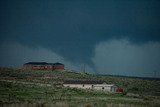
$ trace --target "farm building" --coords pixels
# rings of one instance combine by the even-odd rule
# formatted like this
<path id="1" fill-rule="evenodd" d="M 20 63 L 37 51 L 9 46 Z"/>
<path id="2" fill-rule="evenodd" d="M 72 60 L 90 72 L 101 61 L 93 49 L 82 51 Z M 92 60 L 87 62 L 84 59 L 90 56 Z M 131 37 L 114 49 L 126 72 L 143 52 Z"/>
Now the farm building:
<path id="1" fill-rule="evenodd" d="M 64 70 L 64 64 L 60 63 L 53 63 L 39 62 L 29 62 L 27 63 L 26 63 L 23 65 L 23 69 L 28 70 Z"/>
<path id="2" fill-rule="evenodd" d="M 52 65 L 53 69 L 54 70 L 64 70 L 64 64 L 60 63 L 52 63 L 53 67 Z"/>
<path id="3" fill-rule="evenodd" d="M 72 80 L 66 80 L 68 81 L 64 81 L 63 86 L 72 88 L 76 88 L 87 89 L 93 89 L 93 85 L 96 84 L 102 84 L 102 82 L 100 81 L 86 81 Z"/>
<path id="4" fill-rule="evenodd" d="M 66 87 L 74 88 L 87 89 L 97 90 L 109 92 L 121 92 L 118 90 L 119 88 L 119 87 L 113 84 L 107 84 L 101 81 L 84 81 L 76 80 L 78 81 L 72 80 L 67 80 L 69 81 L 64 81 L 63 86 Z M 121 90 L 122 93 L 124 91 Z"/>
<path id="5" fill-rule="evenodd" d="M 115 91 L 119 88 L 115 85 L 113 84 L 107 84 L 103 83 L 105 84 L 95 84 L 93 87 L 93 89 L 97 90 L 108 91 L 113 92 L 117 92 Z"/>

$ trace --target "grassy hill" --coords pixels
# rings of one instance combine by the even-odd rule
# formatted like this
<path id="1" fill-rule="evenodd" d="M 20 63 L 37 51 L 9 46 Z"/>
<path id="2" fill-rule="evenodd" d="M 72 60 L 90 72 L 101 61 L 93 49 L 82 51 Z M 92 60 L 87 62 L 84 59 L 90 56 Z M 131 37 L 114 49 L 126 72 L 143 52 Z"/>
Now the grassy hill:
<path id="1" fill-rule="evenodd" d="M 138 106 L 156 106 L 160 104 L 159 102 L 160 96 L 160 81 L 156 80 L 145 80 L 138 78 L 119 77 L 106 75 L 104 76 L 98 76 L 90 74 L 83 74 L 75 72 L 67 71 L 27 71 L 19 69 L 4 68 L 0 68 L 0 102 L 3 104 L 9 102 L 17 103 L 22 102 L 27 102 L 31 103 L 36 102 L 41 102 L 41 104 L 55 104 L 54 106 L 59 102 L 65 105 L 71 105 L 76 107 L 77 103 L 82 104 L 89 104 L 91 106 L 99 105 L 99 107 L 102 107 L 109 104 L 114 104 L 115 106 L 119 104 L 123 104 L 127 107 L 128 105 L 126 104 L 132 104 Z M 98 91 L 94 91 L 75 89 L 66 88 L 62 86 L 63 81 L 66 80 L 72 80 L 70 79 L 77 80 L 99 80 L 104 81 L 107 83 L 115 84 L 125 89 L 125 93 L 120 94 L 114 93 L 106 93 Z"/>

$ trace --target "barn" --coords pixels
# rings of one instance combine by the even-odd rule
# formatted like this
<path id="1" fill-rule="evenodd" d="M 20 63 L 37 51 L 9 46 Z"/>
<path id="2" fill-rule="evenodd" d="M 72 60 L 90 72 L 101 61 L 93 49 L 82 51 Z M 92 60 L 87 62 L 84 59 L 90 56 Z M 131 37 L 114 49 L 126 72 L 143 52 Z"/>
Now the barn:
<path id="1" fill-rule="evenodd" d="M 23 65 L 23 69 L 26 70 L 64 70 L 64 64 L 60 63 L 54 63 L 40 62 L 29 62 L 24 64 Z"/>
<path id="2" fill-rule="evenodd" d="M 96 81 L 88 80 L 90 81 L 76 80 L 66 80 L 68 81 L 64 81 L 63 86 L 66 87 L 73 88 L 86 89 L 97 90 L 107 92 L 118 92 L 117 89 L 118 91 L 119 87 L 113 84 L 107 84 L 102 81 Z"/>

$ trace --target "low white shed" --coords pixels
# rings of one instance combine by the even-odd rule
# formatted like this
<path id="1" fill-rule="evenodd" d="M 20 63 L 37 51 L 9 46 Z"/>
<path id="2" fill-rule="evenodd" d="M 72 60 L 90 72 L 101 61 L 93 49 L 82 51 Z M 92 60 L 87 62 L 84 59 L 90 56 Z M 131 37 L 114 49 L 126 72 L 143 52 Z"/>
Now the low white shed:
<path id="1" fill-rule="evenodd" d="M 119 88 L 115 85 L 113 84 L 107 84 L 101 81 L 94 81 L 88 80 L 90 81 L 76 80 L 66 80 L 68 81 L 64 81 L 63 86 L 66 87 L 74 88 L 87 89 L 98 90 L 110 92 L 117 92 L 115 91 Z"/>

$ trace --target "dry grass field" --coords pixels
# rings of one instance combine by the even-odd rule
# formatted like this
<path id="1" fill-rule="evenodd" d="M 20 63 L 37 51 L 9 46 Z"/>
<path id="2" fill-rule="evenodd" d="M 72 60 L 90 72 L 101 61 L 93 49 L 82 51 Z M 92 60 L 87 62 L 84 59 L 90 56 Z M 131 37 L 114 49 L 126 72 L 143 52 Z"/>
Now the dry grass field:
<path id="1" fill-rule="evenodd" d="M 98 76 L 90 74 L 83 74 L 75 72 L 67 71 L 25 71 L 20 69 L 2 68 L 0 70 L 0 107 L 160 107 L 160 80 L 150 80 L 135 78 L 122 77 L 110 76 Z M 63 80 L 67 79 L 92 80 L 99 80 L 107 82 L 105 83 L 110 83 L 115 84 L 125 89 L 125 93 L 109 93 L 97 91 L 89 90 L 74 89 L 66 88 L 62 86 Z"/>

